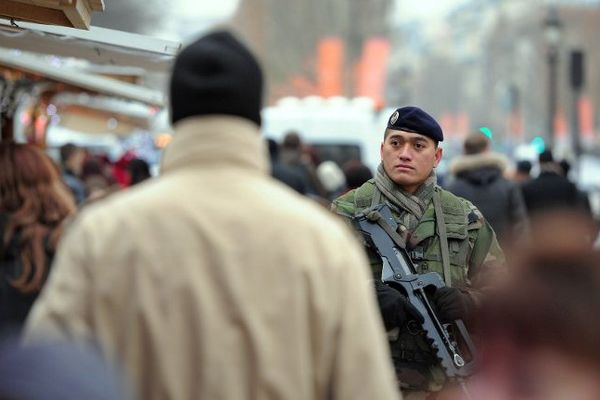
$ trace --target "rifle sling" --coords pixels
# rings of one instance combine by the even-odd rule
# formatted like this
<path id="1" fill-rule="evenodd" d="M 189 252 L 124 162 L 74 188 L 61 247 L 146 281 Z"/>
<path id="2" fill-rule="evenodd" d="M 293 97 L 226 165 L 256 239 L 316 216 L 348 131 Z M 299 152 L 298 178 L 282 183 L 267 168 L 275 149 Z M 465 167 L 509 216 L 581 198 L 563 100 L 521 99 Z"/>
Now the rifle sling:
<path id="1" fill-rule="evenodd" d="M 436 189 L 433 194 L 433 199 L 436 222 L 436 227 L 440 240 L 440 244 L 442 259 L 443 275 L 445 284 L 449 287 L 451 287 L 451 279 L 449 253 L 449 249 L 446 228 L 441 203 L 440 192 Z M 375 211 L 372 211 L 366 214 L 368 219 L 377 223 L 382 227 L 398 247 L 406 249 L 406 241 L 395 231 L 387 224 L 381 214 Z M 381 193 L 376 189 L 371 204 L 372 208 L 381 202 Z"/>
<path id="2" fill-rule="evenodd" d="M 406 243 L 404 239 L 395 231 L 391 227 L 385 220 L 383 216 L 377 211 L 369 211 L 366 216 L 369 220 L 377 223 L 389 236 L 392 240 L 399 248 L 404 249 L 406 248 Z"/>

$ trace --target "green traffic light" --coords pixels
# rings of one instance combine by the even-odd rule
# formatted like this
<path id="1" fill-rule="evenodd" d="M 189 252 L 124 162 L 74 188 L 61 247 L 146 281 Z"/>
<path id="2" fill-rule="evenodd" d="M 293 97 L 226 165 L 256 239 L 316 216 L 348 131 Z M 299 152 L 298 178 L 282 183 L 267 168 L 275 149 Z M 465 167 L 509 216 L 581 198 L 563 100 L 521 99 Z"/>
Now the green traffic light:
<path id="1" fill-rule="evenodd" d="M 537 136 L 532 140 L 531 145 L 539 155 L 540 154 L 545 151 L 545 143 L 543 138 L 539 136 Z"/>
<path id="2" fill-rule="evenodd" d="M 492 139 L 493 134 L 491 130 L 487 127 L 481 127 L 479 130 L 485 135 L 489 138 Z"/>

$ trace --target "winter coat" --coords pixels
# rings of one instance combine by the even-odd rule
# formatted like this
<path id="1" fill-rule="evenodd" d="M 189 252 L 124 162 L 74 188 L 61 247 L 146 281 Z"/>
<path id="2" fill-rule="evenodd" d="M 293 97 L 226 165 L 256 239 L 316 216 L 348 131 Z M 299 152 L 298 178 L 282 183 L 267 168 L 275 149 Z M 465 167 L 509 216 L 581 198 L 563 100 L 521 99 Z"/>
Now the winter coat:
<path id="1" fill-rule="evenodd" d="M 371 288 L 366 257 L 348 229 L 332 215 L 268 176 L 267 154 L 256 125 L 238 117 L 205 116 L 184 119 L 175 125 L 174 140 L 165 151 L 162 176 L 85 209 L 62 240 L 48 284 L 27 322 L 27 341 L 37 340 L 44 335 L 94 340 L 108 359 L 123 366 L 140 399 L 398 399 L 383 327 Z"/>
<path id="2" fill-rule="evenodd" d="M 582 211 L 586 211 L 585 207 L 582 201 L 582 196 L 575 184 L 553 170 L 542 170 L 538 177 L 525 183 L 522 187 L 523 195 L 528 212 L 532 215 L 542 212 L 560 209 L 579 209 Z"/>
<path id="3" fill-rule="evenodd" d="M 6 246 L 3 243 L 4 236 L 6 227 L 10 217 L 8 214 L 0 213 L 0 336 L 7 334 L 15 334 L 22 326 L 34 302 L 38 298 L 39 291 L 28 293 L 24 293 L 13 286 L 11 282 L 15 281 L 21 274 L 23 269 L 19 245 L 19 241 L 21 236 L 19 231 L 16 232 Z M 53 252 L 46 247 L 46 252 L 47 264 L 49 265 L 53 256 Z"/>
<path id="4" fill-rule="evenodd" d="M 501 242 L 508 238 L 515 239 L 522 238 L 527 232 L 527 214 L 522 194 L 519 185 L 503 177 L 507 162 L 504 156 L 490 152 L 480 154 L 460 156 L 454 160 L 451 166 L 451 172 L 454 176 L 454 180 L 446 187 L 449 191 L 472 202 L 482 213 L 497 234 Z"/>

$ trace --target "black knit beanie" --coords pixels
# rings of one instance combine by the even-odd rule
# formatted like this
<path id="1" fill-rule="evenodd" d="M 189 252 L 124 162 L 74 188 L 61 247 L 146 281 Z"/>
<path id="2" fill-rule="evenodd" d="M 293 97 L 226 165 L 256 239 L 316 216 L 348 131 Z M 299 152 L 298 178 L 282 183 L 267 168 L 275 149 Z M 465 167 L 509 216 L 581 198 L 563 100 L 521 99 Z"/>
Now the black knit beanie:
<path id="1" fill-rule="evenodd" d="M 181 51 L 175 61 L 170 82 L 171 120 L 173 124 L 184 118 L 201 115 L 216 114 L 224 114 L 242 117 L 261 125 L 260 111 L 262 104 L 262 90 L 263 80 L 260 66 L 249 50 L 230 33 L 226 31 L 216 31 L 199 39 Z"/>

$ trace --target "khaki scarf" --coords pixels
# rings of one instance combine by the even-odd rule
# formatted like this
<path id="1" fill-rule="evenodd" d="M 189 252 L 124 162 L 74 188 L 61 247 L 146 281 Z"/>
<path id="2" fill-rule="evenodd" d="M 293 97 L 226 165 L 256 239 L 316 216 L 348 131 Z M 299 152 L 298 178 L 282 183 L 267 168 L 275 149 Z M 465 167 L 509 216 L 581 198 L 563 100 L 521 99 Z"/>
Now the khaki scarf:
<path id="1" fill-rule="evenodd" d="M 385 199 L 387 204 L 397 213 L 401 216 L 399 223 L 404 226 L 404 231 L 412 232 L 417 226 L 424 213 L 432 199 L 433 194 L 437 181 L 434 170 L 414 194 L 410 194 L 402 189 L 395 183 L 391 180 L 385 171 L 381 163 L 377 170 L 375 181 L 376 186 Z"/>

